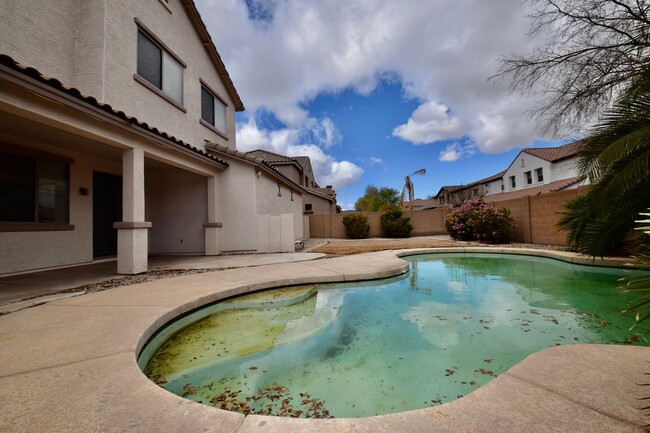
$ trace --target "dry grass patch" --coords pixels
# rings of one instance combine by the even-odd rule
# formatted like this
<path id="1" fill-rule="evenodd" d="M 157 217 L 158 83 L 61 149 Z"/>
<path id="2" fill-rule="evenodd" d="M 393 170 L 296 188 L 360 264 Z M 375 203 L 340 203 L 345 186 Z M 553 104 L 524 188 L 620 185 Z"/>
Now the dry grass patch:
<path id="1" fill-rule="evenodd" d="M 466 247 L 469 243 L 426 237 L 414 237 L 416 238 L 394 239 L 382 239 L 376 238 L 372 239 L 350 240 L 329 240 L 327 244 L 316 247 L 310 250 L 310 252 L 341 255 L 345 255 L 388 250 L 422 248 L 451 247 Z"/>

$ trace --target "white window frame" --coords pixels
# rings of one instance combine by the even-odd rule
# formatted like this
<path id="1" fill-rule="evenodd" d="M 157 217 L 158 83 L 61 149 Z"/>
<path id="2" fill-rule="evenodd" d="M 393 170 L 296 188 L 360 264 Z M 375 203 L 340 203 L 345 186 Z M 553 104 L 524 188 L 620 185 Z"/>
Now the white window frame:
<path id="1" fill-rule="evenodd" d="M 532 170 L 531 172 L 530 170 L 525 172 L 524 171 L 525 180 L 526 178 L 526 183 L 527 185 L 531 185 L 533 182 Z"/>

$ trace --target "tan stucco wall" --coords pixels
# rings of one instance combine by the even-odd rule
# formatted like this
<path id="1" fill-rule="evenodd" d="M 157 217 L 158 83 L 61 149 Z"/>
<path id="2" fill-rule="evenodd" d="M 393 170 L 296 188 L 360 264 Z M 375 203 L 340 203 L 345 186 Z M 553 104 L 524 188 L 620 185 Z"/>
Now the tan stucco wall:
<path id="1" fill-rule="evenodd" d="M 218 220 L 224 224 L 220 231 L 221 243 L 221 251 L 226 252 L 268 252 L 269 245 L 287 244 L 285 237 L 295 240 L 303 237 L 302 196 L 294 191 L 292 202 L 290 190 L 285 186 L 281 186 L 281 196 L 278 196 L 278 180 L 251 165 L 233 158 L 223 157 L 231 165 L 218 176 L 219 187 L 218 212 Z M 292 228 L 289 230 L 287 215 L 291 215 Z M 284 240 L 276 239 L 281 232 Z"/>
<path id="2" fill-rule="evenodd" d="M 235 162 L 231 159 L 223 158 L 231 164 L 225 171 L 218 176 L 219 190 L 220 197 L 217 202 L 223 205 L 218 206 L 217 221 L 223 223 L 221 230 L 221 248 L 222 252 L 243 251 L 256 251 L 256 225 L 255 172 L 253 167 Z"/>
<path id="3" fill-rule="evenodd" d="M 45 1 L 35 0 L 5 0 L 0 3 L 0 28 L 2 28 L 2 37 L 0 37 L 0 53 L 8 54 L 21 64 L 32 66 L 49 76 L 55 77 L 65 83 L 73 82 L 76 48 L 76 29 L 77 15 L 75 11 L 79 2 L 75 0 Z"/>
<path id="4" fill-rule="evenodd" d="M 0 232 L 0 274 L 89 262 L 93 260 L 92 241 L 92 207 L 93 203 L 92 182 L 92 171 L 96 170 L 116 174 L 121 174 L 121 166 L 113 162 L 44 144 L 27 141 L 0 134 L 0 140 L 14 144 L 19 144 L 21 147 L 61 155 L 75 160 L 70 166 L 70 224 L 74 226 L 74 230 L 56 231 L 42 231 Z M 91 192 L 88 196 L 79 195 L 79 190 L 82 186 Z"/>
<path id="5" fill-rule="evenodd" d="M 199 148 L 204 147 L 204 139 L 230 146 L 235 146 L 235 115 L 234 106 L 183 7 L 178 0 L 169 0 L 169 10 L 159 1 L 99 0 L 71 1 L 10 0 L 0 3 L 0 22 L 5 36 L 0 39 L 0 52 L 7 54 L 22 64 L 36 68 L 45 75 L 60 79 L 66 86 L 79 88 L 83 94 L 91 96 Z M 137 32 L 136 17 L 145 25 L 188 65 L 184 72 L 184 106 L 188 112 L 183 112 L 133 79 L 137 66 Z M 204 80 L 227 104 L 227 140 L 200 123 L 200 79 Z"/>
<path id="6" fill-rule="evenodd" d="M 152 227 L 149 233 L 149 254 L 203 254 L 205 250 L 205 238 L 203 224 L 207 222 L 207 183 L 206 178 L 189 172 L 174 168 L 156 168 L 145 171 L 146 221 L 152 222 Z"/>
<path id="7" fill-rule="evenodd" d="M 302 238 L 303 230 L 302 205 L 303 201 L 303 196 L 294 190 L 293 194 L 290 189 L 283 185 L 280 188 L 282 196 L 278 196 L 278 185 L 277 181 L 263 174 L 256 184 L 257 190 L 256 194 L 258 215 L 264 215 L 277 216 L 285 214 L 292 214 L 293 227 L 293 231 L 291 235 L 294 240 Z M 269 230 L 277 230 L 272 225 Z"/>
<path id="8" fill-rule="evenodd" d="M 286 176 L 294 182 L 299 185 L 304 185 L 304 179 L 300 180 L 302 176 L 300 171 L 293 165 L 274 165 L 274 169 L 275 168 Z"/>
<path id="9" fill-rule="evenodd" d="M 105 90 L 106 102 L 119 107 L 124 111 L 165 131 L 199 148 L 204 147 L 204 139 L 229 146 L 235 146 L 235 119 L 234 104 L 230 99 L 208 55 L 182 6 L 178 0 L 169 0 L 170 13 L 160 2 L 152 1 L 111 0 L 110 5 L 107 9 L 106 30 L 106 58 L 107 70 L 105 78 Z M 184 105 L 188 113 L 183 112 L 137 82 L 133 78 L 137 65 L 137 27 L 133 17 L 136 17 L 170 48 L 177 55 L 187 64 L 184 74 Z M 199 123 L 201 106 L 199 79 L 203 79 L 228 104 L 227 113 L 227 140 Z"/>
<path id="10" fill-rule="evenodd" d="M 304 195 L 303 201 L 305 204 L 312 203 L 312 210 L 314 214 L 321 214 L 336 213 L 336 209 L 335 205 L 328 200 L 316 195 L 308 193 Z"/>

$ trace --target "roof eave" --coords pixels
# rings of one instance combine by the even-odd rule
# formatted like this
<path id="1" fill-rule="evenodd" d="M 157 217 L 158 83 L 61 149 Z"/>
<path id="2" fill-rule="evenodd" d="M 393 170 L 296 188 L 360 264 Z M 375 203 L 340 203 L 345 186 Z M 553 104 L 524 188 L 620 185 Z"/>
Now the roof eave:
<path id="1" fill-rule="evenodd" d="M 182 0 L 182 3 L 192 23 L 200 38 L 203 45 L 216 68 L 219 76 L 225 85 L 227 91 L 234 104 L 236 111 L 240 112 L 245 110 L 244 105 L 236 89 L 218 52 L 195 4 L 193 0 Z"/>

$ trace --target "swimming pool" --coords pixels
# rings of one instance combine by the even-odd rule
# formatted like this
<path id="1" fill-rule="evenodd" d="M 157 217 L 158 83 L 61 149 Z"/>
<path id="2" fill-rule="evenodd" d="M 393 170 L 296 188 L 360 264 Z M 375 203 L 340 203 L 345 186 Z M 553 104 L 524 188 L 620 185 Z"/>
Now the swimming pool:
<path id="1" fill-rule="evenodd" d="M 361 283 L 292 287 L 243 296 L 207 307 L 172 323 L 153 339 L 138 359 L 146 374 L 166 389 L 201 403 L 238 411 L 293 416 L 358 417 L 409 410 L 440 404 L 467 394 L 537 350 L 557 344 L 586 343 L 619 343 L 648 344 L 627 331 L 631 319 L 620 314 L 630 297 L 616 289 L 617 281 L 626 271 L 619 269 L 588 267 L 538 257 L 491 254 L 434 254 L 406 257 L 411 266 L 409 274 L 391 279 Z"/>

